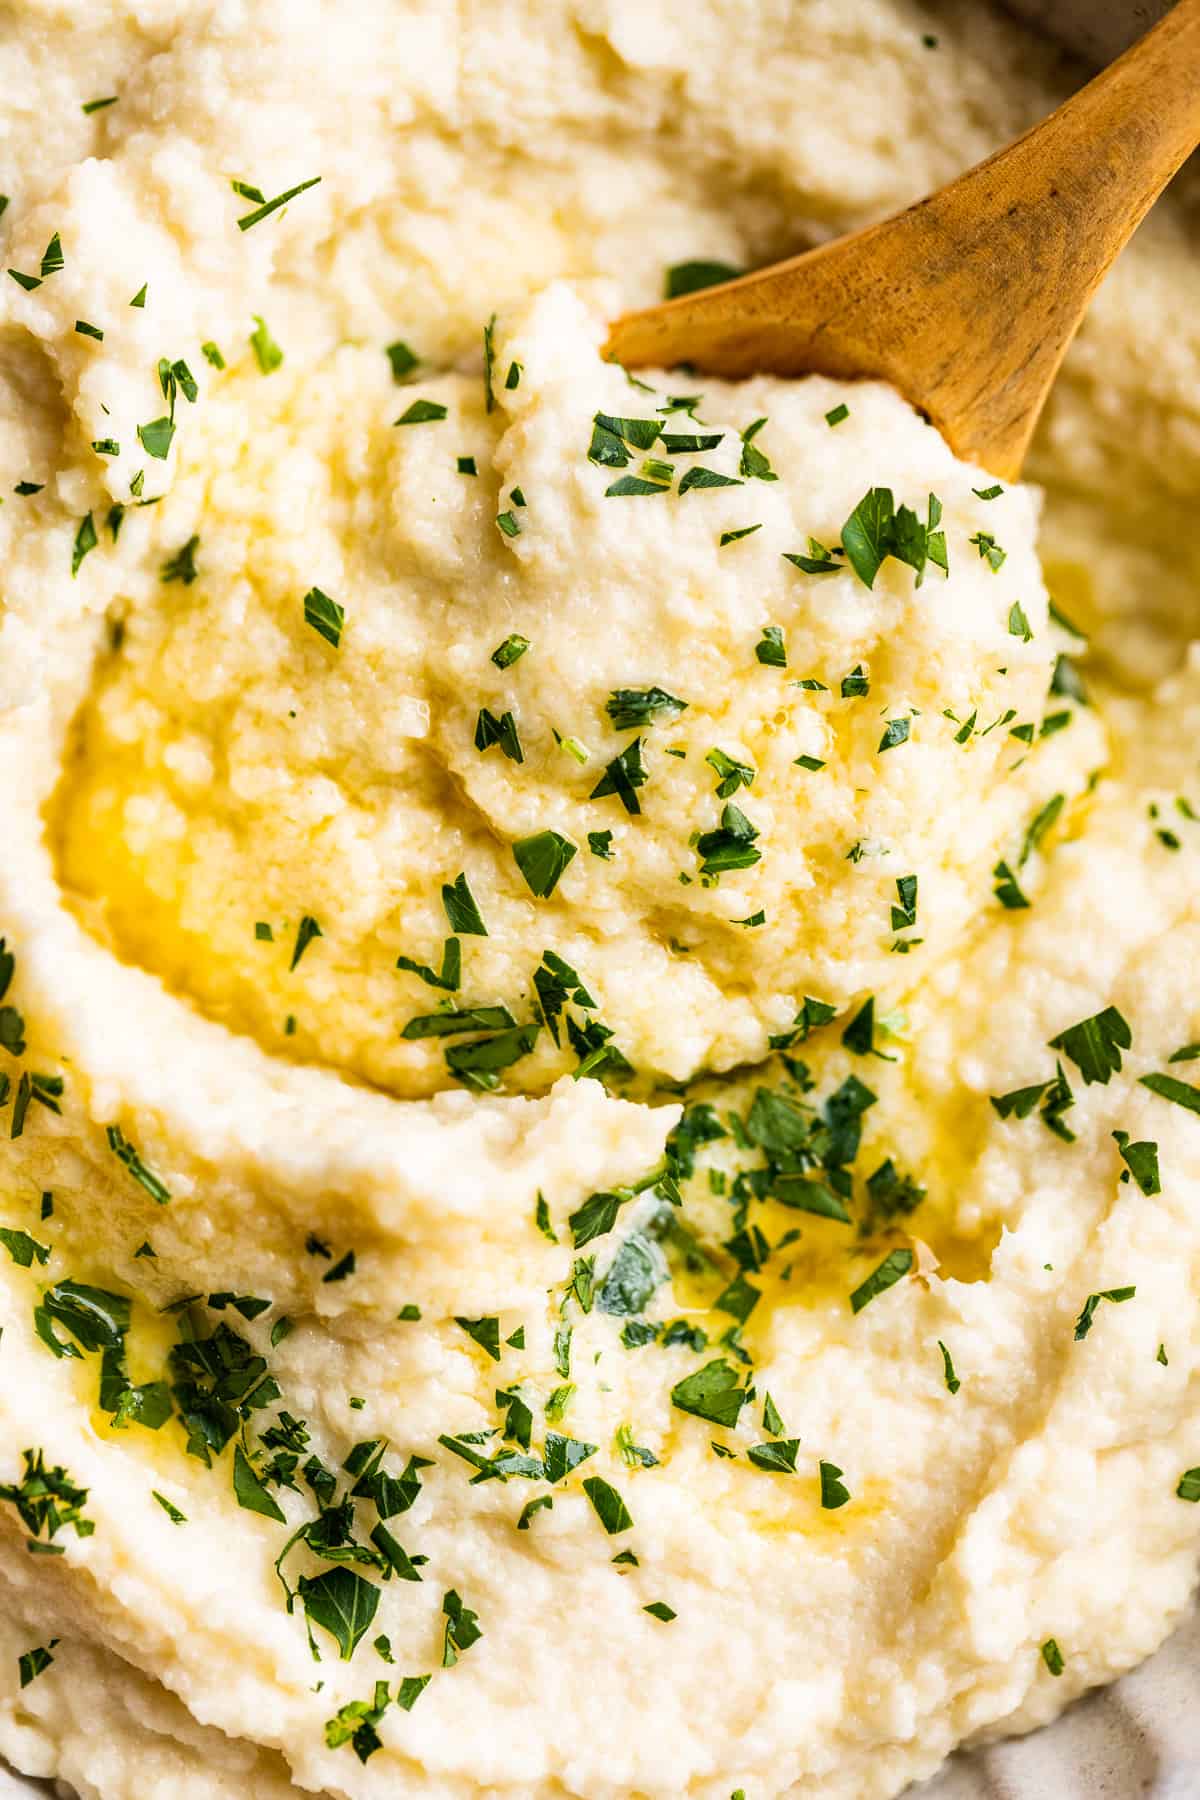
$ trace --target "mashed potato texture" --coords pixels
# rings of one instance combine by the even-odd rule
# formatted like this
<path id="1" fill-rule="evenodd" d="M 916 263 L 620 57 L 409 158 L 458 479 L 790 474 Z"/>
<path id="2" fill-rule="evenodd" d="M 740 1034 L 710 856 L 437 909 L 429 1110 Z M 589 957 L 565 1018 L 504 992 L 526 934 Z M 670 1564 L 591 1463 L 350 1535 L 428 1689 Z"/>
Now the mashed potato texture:
<path id="1" fill-rule="evenodd" d="M 1187 302 L 1197 247 L 1185 188 L 1118 266 L 1061 378 L 1025 486 L 966 465 L 887 387 L 624 370 L 602 359 L 606 320 L 698 261 L 744 268 L 887 213 L 1045 113 L 1078 74 L 988 10 L 896 0 L 478 5 L 36 0 L 0 33 L 7 153 L 0 370 L 0 1755 L 91 1800 L 388 1800 L 892 1799 L 962 1743 L 1034 1726 L 1152 1651 L 1190 1598 L 1200 1526 L 1200 1086 L 1200 666 L 1194 509 L 1200 489 L 1200 334 Z"/>

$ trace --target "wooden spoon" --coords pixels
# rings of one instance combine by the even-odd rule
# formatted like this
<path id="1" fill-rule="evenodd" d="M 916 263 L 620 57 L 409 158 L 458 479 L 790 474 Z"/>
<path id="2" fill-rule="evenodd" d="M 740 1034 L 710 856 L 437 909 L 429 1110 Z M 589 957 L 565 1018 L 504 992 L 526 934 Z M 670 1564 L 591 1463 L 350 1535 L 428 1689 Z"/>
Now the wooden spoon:
<path id="1" fill-rule="evenodd" d="M 688 365 L 730 379 L 761 373 L 885 379 L 931 419 L 958 454 L 1005 478 L 1016 478 L 1053 379 L 1098 284 L 1156 197 L 1200 140 L 1200 0 L 1181 0 L 1160 24 L 1037 127 L 936 194 L 885 221 L 757 273 L 615 320 L 604 354 L 628 367 Z"/>

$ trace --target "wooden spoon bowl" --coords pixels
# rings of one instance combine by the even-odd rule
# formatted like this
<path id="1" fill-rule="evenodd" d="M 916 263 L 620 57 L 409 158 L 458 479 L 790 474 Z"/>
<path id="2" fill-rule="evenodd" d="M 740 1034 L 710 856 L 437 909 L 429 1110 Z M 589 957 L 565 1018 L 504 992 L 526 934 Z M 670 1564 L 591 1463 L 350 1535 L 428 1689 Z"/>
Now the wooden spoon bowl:
<path id="1" fill-rule="evenodd" d="M 885 379 L 933 421 L 958 455 L 1006 479 L 1016 478 L 1049 389 L 1094 291 L 1145 213 L 1200 139 L 1200 0 L 1181 0 L 1162 22 L 1041 124 L 931 197 L 882 222 L 746 277 L 618 318 L 611 328 L 605 354 L 627 367 L 688 365 L 701 372 L 735 379 L 758 373 Z"/>

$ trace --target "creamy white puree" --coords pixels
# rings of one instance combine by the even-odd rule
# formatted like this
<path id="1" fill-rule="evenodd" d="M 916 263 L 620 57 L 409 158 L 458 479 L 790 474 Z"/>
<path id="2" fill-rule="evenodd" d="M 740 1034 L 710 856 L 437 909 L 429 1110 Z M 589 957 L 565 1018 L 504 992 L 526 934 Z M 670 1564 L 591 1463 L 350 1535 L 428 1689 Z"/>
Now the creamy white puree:
<path id="1" fill-rule="evenodd" d="M 67 1471 L 95 1531 L 39 1530 L 0 1504 L 0 1752 L 95 1799 L 416 1795 L 447 1800 L 894 1796 L 964 1740 L 1031 1727 L 1153 1650 L 1191 1594 L 1200 1515 L 1182 1475 L 1198 1463 L 1200 1121 L 1138 1077 L 1195 1071 L 1171 1055 L 1200 1038 L 1200 659 L 1195 651 L 1200 365 L 1188 192 L 1165 205 L 1106 285 L 1054 396 L 1028 487 L 992 488 L 884 387 L 626 374 L 599 359 L 606 316 L 660 293 L 664 267 L 696 257 L 755 263 L 881 214 L 949 176 L 1045 112 L 1069 79 L 1046 51 L 982 10 L 883 1 L 627 5 L 42 4 L 22 6 L 0 36 L 8 201 L 0 301 L 0 927 L 15 962 L 1 1017 L 0 1483 L 19 1484 L 26 1449 Z M 323 1494 L 299 1470 L 314 1455 L 344 1491 L 356 1444 L 378 1439 L 407 1490 L 354 1498 L 357 1545 L 383 1520 L 418 1580 L 293 1549 L 288 1583 L 342 1570 L 373 1617 L 347 1661 L 311 1607 L 319 1666 L 271 1565 Z M 274 1384 L 208 1465 L 188 1450 L 180 1343 L 224 1327 L 266 1359 Z M 876 486 L 945 533 L 947 565 L 811 574 L 784 558 L 832 546 Z M 480 1089 L 445 1052 L 475 1036 L 400 1035 L 444 1004 L 505 1008 L 532 1036 Z M 129 1300 L 125 1378 L 80 1338 L 66 1280 Z M 596 413 L 721 440 L 702 450 L 631 446 L 625 468 L 588 458 Z M 726 1424 L 681 1406 L 679 1384 L 718 1360 L 752 1392 Z M 759 860 L 706 882 L 700 867 L 727 800 L 752 823 Z M 575 849 L 550 893 L 534 892 L 511 846 L 552 830 Z M 113 1421 L 112 1383 L 176 1382 L 167 1423 Z M 779 1175 L 779 1131 L 807 1135 L 829 1218 Z M 619 729 L 609 696 L 658 686 L 685 704 Z M 376 1744 L 326 1727 L 384 1682 Z M 862 1127 L 837 1154 L 812 1123 L 836 1091 Z M 673 464 L 666 495 L 608 495 L 650 457 Z M 511 717 L 523 760 L 475 743 L 481 710 Z M 463 873 L 488 935 L 462 930 L 441 891 Z M 591 795 L 639 734 L 646 781 Z M 343 609 L 334 644 L 304 616 L 313 588 Z M 547 1024 L 546 950 L 574 971 Z M 254 199 L 321 180 L 243 232 Z M 447 1595 L 478 1617 L 446 1658 Z M 462 961 L 453 992 L 396 961 L 439 975 L 448 936 Z M 527 1458 L 476 1484 L 464 1454 Z M 900 1276 L 855 1311 L 850 1298 L 881 1267 Z M 419 360 L 398 382 L 384 348 L 402 341 Z M 504 668 L 491 655 L 514 632 L 530 647 Z M 774 1160 L 766 1198 L 735 1184 Z M 480 345 L 493 315 L 490 408 Z"/>

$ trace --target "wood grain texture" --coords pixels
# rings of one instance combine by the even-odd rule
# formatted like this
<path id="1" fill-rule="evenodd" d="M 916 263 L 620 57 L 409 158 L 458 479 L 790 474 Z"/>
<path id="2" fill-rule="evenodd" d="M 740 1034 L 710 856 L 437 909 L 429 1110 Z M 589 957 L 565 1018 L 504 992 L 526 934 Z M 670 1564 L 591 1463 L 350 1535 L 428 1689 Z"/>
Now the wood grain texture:
<path id="1" fill-rule="evenodd" d="M 620 318 L 612 326 L 605 353 L 628 367 L 691 365 L 702 372 L 734 379 L 760 373 L 886 379 L 931 418 L 959 455 L 1002 477 L 1015 479 L 1052 381 L 1095 289 L 1149 207 L 1200 139 L 1200 0 L 1181 0 L 1159 25 L 1037 127 L 936 194 L 883 222 L 747 277 Z"/>

